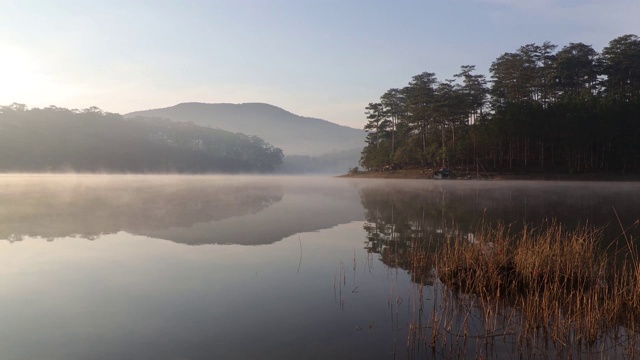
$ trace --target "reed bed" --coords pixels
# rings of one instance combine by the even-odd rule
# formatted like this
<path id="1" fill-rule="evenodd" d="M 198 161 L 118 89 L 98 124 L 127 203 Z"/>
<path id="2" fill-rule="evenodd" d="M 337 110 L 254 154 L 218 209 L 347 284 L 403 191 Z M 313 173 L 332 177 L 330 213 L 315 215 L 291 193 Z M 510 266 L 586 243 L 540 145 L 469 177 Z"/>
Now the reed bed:
<path id="1" fill-rule="evenodd" d="M 433 274 L 434 296 L 429 320 L 422 318 L 426 316 L 420 307 L 419 318 L 409 324 L 408 346 L 413 350 L 421 344 L 443 358 L 491 357 L 586 358 L 639 358 L 640 302 L 640 262 L 632 239 L 627 238 L 624 252 L 607 251 L 603 243 L 603 231 L 587 224 L 570 230 L 558 223 L 547 222 L 540 226 L 514 231 L 503 225 L 482 228 L 471 241 L 454 234 L 433 254 L 412 253 L 411 272 L 416 275 Z"/>

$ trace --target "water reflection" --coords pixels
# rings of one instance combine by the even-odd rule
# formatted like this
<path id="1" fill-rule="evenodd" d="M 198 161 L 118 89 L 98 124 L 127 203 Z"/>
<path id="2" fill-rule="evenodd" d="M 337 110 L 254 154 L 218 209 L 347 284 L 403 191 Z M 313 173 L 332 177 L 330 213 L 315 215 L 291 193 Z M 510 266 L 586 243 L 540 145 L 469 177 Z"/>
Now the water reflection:
<path id="1" fill-rule="evenodd" d="M 578 225 L 588 223 L 596 227 L 604 227 L 609 240 L 619 238 L 623 227 L 637 238 L 637 227 L 628 228 L 640 217 L 640 185 L 632 183 L 515 182 L 450 182 L 382 182 L 360 188 L 360 195 L 367 222 L 364 227 L 367 233 L 368 246 L 372 252 L 380 253 L 382 260 L 390 264 L 404 267 L 396 253 L 408 253 L 410 247 L 421 241 L 423 247 L 434 247 L 445 238 L 452 235 L 462 236 L 473 242 L 474 234 L 481 225 L 507 224 L 517 231 L 525 224 L 539 225 L 545 220 L 554 220 L 572 229 Z M 391 261 L 400 261 L 396 264 L 389 263 Z"/>
<path id="2" fill-rule="evenodd" d="M 286 359 L 315 358 L 352 359 L 450 358 L 450 346 L 462 348 L 469 358 L 519 356 L 512 332 L 504 332 L 504 346 L 497 350 L 480 349 L 484 339 L 478 336 L 458 345 L 457 333 L 486 326 L 485 313 L 473 296 L 456 293 L 411 264 L 418 257 L 432 250 L 449 235 L 458 234 L 471 241 L 479 224 L 501 221 L 516 225 L 552 217 L 569 225 L 588 220 L 597 225 L 609 224 L 615 237 L 619 232 L 614 206 L 626 226 L 638 218 L 640 185 L 605 183 L 584 184 L 570 183 L 391 181 L 306 178 L 196 176 L 4 176 L 0 177 L 0 239 L 25 240 L 13 243 L 0 240 L 0 325 L 0 345 L 5 359 L 85 358 L 188 359 L 235 358 Z M 443 347 L 440 336 L 436 347 L 416 355 L 409 350 L 428 346 L 433 310 L 444 308 L 451 335 Z M 508 309 L 501 314 L 510 319 L 516 315 Z M 80 242 L 74 235 L 97 240 Z M 464 315 L 454 324 L 456 311 Z M 215 244 L 195 247 L 182 244 Z"/>
<path id="3" fill-rule="evenodd" d="M 25 237 L 40 237 L 50 239 L 73 236 L 89 239 L 122 231 L 187 244 L 239 244 L 248 245 L 269 244 L 299 232 L 319 230 L 362 219 L 362 209 L 353 188 L 343 181 L 310 178 L 304 179 L 267 177 L 182 176 L 17 175 L 5 175 L 0 178 L 0 239 L 18 241 Z"/>
<path id="4" fill-rule="evenodd" d="M 386 266 L 405 270 L 416 285 L 413 289 L 414 311 L 408 322 L 407 341 L 410 357 L 457 358 L 496 358 L 537 357 L 550 358 L 585 357 L 628 357 L 629 351 L 637 351 L 637 337 L 632 329 L 622 328 L 600 335 L 594 343 L 579 342 L 578 348 L 565 345 L 544 326 L 530 334 L 524 324 L 530 314 L 523 312 L 513 300 L 505 296 L 499 301 L 501 295 L 487 293 L 485 297 L 463 292 L 442 283 L 438 275 L 434 254 L 448 240 L 476 243 L 481 227 L 505 224 L 515 233 L 526 225 L 537 227 L 551 219 L 569 229 L 584 224 L 603 229 L 604 239 L 602 246 L 615 253 L 616 249 L 627 246 L 624 239 L 637 239 L 640 234 L 638 223 L 640 212 L 640 185 L 624 183 L 461 182 L 411 182 L 399 183 L 389 182 L 366 186 L 360 189 L 361 202 L 365 209 L 366 222 L 363 226 L 367 239 L 366 250 L 377 255 Z M 481 247 L 485 258 L 492 247 Z M 488 302 L 486 298 L 493 298 L 494 302 Z M 577 319 L 565 319 L 569 323 Z"/>

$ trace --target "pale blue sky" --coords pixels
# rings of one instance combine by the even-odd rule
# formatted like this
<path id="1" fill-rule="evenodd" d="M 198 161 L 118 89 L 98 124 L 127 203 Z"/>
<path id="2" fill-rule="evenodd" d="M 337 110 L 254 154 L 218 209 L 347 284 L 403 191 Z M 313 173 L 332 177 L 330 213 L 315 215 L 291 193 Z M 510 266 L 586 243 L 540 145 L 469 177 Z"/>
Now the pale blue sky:
<path id="1" fill-rule="evenodd" d="M 24 103 L 31 107 L 54 105 L 73 108 L 99 107 L 107 111 L 119 113 L 174 105 L 181 102 L 267 102 L 303 116 L 316 117 L 359 128 L 365 124 L 364 107 L 390 88 L 405 86 L 412 76 L 425 71 L 435 72 L 440 80 L 452 77 L 461 65 L 474 64 L 481 73 L 487 74 L 491 62 L 500 55 L 527 43 L 549 41 L 561 46 L 574 42 L 590 43 L 599 52 L 611 39 L 624 34 L 640 34 L 640 0 L 435 0 L 412 1 L 316 0 L 122 1 L 16 1 L 0 1 L 0 104 Z"/>

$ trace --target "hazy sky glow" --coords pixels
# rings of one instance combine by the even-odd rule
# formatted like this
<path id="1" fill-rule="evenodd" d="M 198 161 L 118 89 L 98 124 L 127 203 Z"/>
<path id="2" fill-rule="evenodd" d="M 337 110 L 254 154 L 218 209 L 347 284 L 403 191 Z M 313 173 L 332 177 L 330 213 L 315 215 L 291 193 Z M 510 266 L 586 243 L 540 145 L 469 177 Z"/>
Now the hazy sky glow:
<path id="1" fill-rule="evenodd" d="M 516 50 L 520 45 L 548 40 L 560 46 L 573 42 L 591 43 L 598 52 L 612 39 L 623 34 L 640 34 L 637 17 L 640 12 L 640 0 L 426 0 L 420 1 L 324 0 L 310 1 L 302 0 L 138 1 L 134 0 L 22 1 L 0 0 L 0 104 L 23 103 L 31 107 L 57 106 L 73 108 L 99 107 L 107 111 L 120 113 L 169 106 L 182 102 L 267 102 L 303 116 L 316 117 L 359 128 L 365 124 L 364 107 L 390 88 L 405 86 L 412 76 L 425 71 L 435 72 L 440 80 L 452 77 L 461 65 L 474 64 L 480 72 L 487 74 L 491 62 L 502 53 Z"/>

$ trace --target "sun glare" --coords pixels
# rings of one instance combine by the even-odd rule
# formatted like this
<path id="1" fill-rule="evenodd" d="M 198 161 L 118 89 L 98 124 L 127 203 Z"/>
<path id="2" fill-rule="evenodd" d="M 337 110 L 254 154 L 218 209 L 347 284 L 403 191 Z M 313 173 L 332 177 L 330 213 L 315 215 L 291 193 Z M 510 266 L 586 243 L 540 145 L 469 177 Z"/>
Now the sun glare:
<path id="1" fill-rule="evenodd" d="M 24 102 L 33 99 L 33 94 L 46 92 L 47 84 L 47 77 L 39 71 L 39 64 L 30 56 L 24 52 L 4 46 L 0 46 L 2 55 L 0 58 L 0 80 L 3 84 L 0 87 L 0 104 L 5 105 L 14 102 Z"/>

